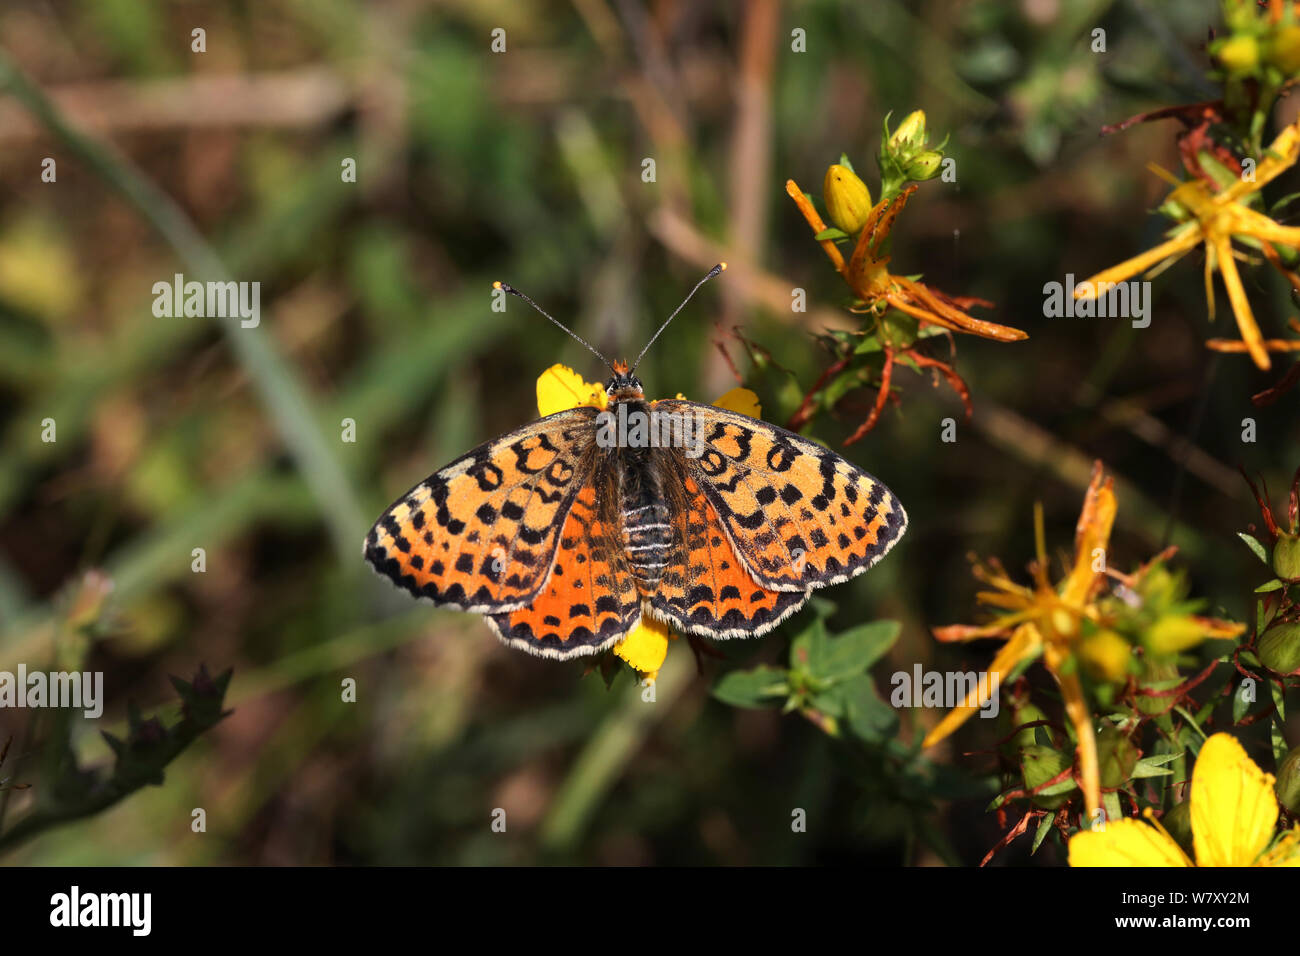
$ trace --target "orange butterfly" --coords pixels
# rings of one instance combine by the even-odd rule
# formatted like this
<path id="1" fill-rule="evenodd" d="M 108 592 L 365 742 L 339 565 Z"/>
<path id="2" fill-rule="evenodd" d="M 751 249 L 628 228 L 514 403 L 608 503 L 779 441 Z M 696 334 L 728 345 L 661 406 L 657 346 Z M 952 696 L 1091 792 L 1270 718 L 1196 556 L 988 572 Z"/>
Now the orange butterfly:
<path id="1" fill-rule="evenodd" d="M 385 511 L 365 538 L 364 555 L 375 569 L 409 592 L 441 606 L 483 614 L 504 643 L 542 656 L 563 659 L 598 653 L 619 643 L 645 614 L 683 632 L 718 639 L 763 635 L 802 607 L 814 589 L 843 582 L 872 566 L 900 539 L 908 521 L 900 502 L 883 484 L 823 446 L 766 422 L 718 407 L 681 400 L 647 402 L 633 363 L 608 363 L 592 346 L 566 329 L 611 368 L 606 410 L 586 405 L 557 412 L 475 449 L 422 481 Z M 652 338 L 636 363 L 703 283 L 726 268 L 720 263 L 704 277 Z M 523 294 L 498 282 L 497 287 L 526 301 L 558 326 L 564 327 Z"/>

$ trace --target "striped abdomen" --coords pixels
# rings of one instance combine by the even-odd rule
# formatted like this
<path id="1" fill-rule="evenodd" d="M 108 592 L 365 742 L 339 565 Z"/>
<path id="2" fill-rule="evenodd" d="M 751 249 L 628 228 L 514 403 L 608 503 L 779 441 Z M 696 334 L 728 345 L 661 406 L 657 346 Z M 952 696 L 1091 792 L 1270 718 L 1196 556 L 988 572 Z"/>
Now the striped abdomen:
<path id="1" fill-rule="evenodd" d="M 653 590 L 660 580 L 667 562 L 672 540 L 668 509 L 661 499 L 655 498 L 639 497 L 625 504 L 622 516 L 624 544 L 633 576 L 642 590 Z"/>

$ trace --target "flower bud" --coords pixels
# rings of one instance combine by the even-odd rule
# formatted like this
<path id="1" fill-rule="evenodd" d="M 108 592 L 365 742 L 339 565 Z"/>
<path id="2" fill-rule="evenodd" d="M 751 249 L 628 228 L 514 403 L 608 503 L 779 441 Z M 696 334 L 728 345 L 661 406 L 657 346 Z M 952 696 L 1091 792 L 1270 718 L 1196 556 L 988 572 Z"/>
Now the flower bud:
<path id="1" fill-rule="evenodd" d="M 1288 581 L 1300 579 L 1300 536 L 1281 532 L 1274 546 L 1272 563 L 1274 572 L 1280 579 Z"/>
<path id="2" fill-rule="evenodd" d="M 1206 635 L 1205 625 L 1193 617 L 1184 615 L 1174 615 L 1160 618 L 1144 633 L 1144 640 L 1148 648 L 1155 654 L 1174 654 L 1199 644 Z"/>
<path id="3" fill-rule="evenodd" d="M 1046 715 L 1038 706 L 1027 702 L 1021 706 L 1003 710 L 1005 732 L 1009 732 L 1015 727 L 1021 727 L 1025 724 L 1046 719 Z M 1018 760 L 1021 748 L 1036 745 L 1036 727 L 1028 727 L 1020 730 L 1012 735 L 1000 745 L 1000 752 L 1009 759 Z"/>
<path id="4" fill-rule="evenodd" d="M 910 180 L 920 182 L 931 179 L 939 174 L 944 154 L 934 150 L 926 150 L 917 154 L 907 166 L 905 172 L 906 177 Z"/>
<path id="5" fill-rule="evenodd" d="M 836 164 L 829 167 L 824 178 L 823 196 L 830 218 L 836 227 L 851 235 L 857 233 L 865 223 L 873 206 L 868 187 L 853 171 L 842 165 Z"/>
<path id="6" fill-rule="evenodd" d="M 1225 38 L 1215 52 L 1215 57 L 1223 68 L 1231 74 L 1248 74 L 1254 72 L 1259 63 L 1260 53 L 1258 41 L 1252 36 L 1246 35 L 1239 35 Z"/>
<path id="7" fill-rule="evenodd" d="M 1149 655 L 1142 660 L 1142 675 L 1138 689 L 1152 688 L 1180 678 L 1176 660 L 1170 657 L 1156 659 Z M 1147 694 L 1139 694 L 1136 702 L 1137 710 L 1148 715 L 1158 715 L 1170 709 L 1171 703 L 1169 697 L 1160 697 Z"/>
<path id="8" fill-rule="evenodd" d="M 1300 747 L 1295 747 L 1283 759 L 1276 774 L 1275 791 L 1279 803 L 1292 815 L 1300 814 Z"/>
<path id="9" fill-rule="evenodd" d="M 1257 649 L 1259 658 L 1264 665 L 1278 674 L 1289 675 L 1300 671 L 1300 622 L 1293 621 L 1276 624 L 1265 631 L 1259 642 Z"/>
<path id="10" fill-rule="evenodd" d="M 1121 681 L 1127 672 L 1131 656 L 1131 647 L 1125 639 L 1113 630 L 1106 629 L 1095 632 L 1086 637 L 1080 642 L 1078 654 L 1081 665 L 1087 673 L 1095 679 L 1108 682 Z"/>
<path id="11" fill-rule="evenodd" d="M 919 332 L 919 323 L 917 319 L 896 309 L 889 309 L 881 319 L 878 331 L 880 339 L 890 346 L 901 350 L 909 347 L 915 343 Z"/>
<path id="12" fill-rule="evenodd" d="M 1097 748 L 1101 786 L 1108 789 L 1119 788 L 1128 782 L 1139 758 L 1138 751 L 1130 739 L 1112 725 L 1107 725 L 1097 734 Z"/>
<path id="13" fill-rule="evenodd" d="M 1300 72 L 1300 26 L 1293 24 L 1280 27 L 1274 35 L 1268 49 L 1267 61 L 1276 67 L 1287 76 Z"/>
<path id="14" fill-rule="evenodd" d="M 1072 760 L 1067 756 L 1049 747 L 1038 745 L 1023 747 L 1021 754 L 1022 777 L 1026 789 L 1031 791 L 1057 777 L 1072 766 Z M 1034 794 L 1031 799 L 1035 805 L 1045 809 L 1057 809 L 1069 800 L 1069 791 L 1078 789 L 1069 776 L 1065 776 L 1051 787 L 1061 786 L 1065 792 L 1048 794 Z"/>
<path id="15" fill-rule="evenodd" d="M 904 119 L 889 138 L 889 146 L 896 151 L 908 149 L 914 150 L 923 147 L 926 139 L 926 117 L 923 110 L 915 110 Z"/>

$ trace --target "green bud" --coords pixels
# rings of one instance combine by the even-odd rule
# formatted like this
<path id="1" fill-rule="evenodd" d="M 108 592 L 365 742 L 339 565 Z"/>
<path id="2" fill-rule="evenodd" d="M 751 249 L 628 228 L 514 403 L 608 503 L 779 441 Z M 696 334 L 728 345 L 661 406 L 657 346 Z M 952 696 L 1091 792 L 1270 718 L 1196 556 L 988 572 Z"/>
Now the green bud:
<path id="1" fill-rule="evenodd" d="M 1097 734 L 1097 745 L 1101 784 L 1104 788 L 1117 788 L 1128 782 L 1139 757 L 1138 751 L 1130 739 L 1113 726 L 1107 725 Z"/>
<path id="2" fill-rule="evenodd" d="M 1262 663 L 1271 670 L 1279 674 L 1289 675 L 1300 671 L 1300 622 L 1284 622 L 1270 627 L 1261 638 L 1258 645 L 1258 655 Z"/>
<path id="3" fill-rule="evenodd" d="M 1300 536 L 1283 532 L 1279 536 L 1273 551 L 1273 569 L 1279 578 L 1287 581 L 1300 579 Z"/>
<path id="4" fill-rule="evenodd" d="M 1293 815 L 1300 814 L 1300 747 L 1295 747 L 1286 755 L 1279 766 L 1275 784 L 1275 793 L 1280 804 Z"/>
<path id="5" fill-rule="evenodd" d="M 1021 764 L 1022 776 L 1026 789 L 1031 790 L 1056 777 L 1072 766 L 1072 760 L 1066 755 L 1043 745 L 1030 745 L 1021 750 Z M 1070 799 L 1070 791 L 1078 789 L 1072 782 L 1065 792 L 1046 795 L 1036 794 L 1032 796 L 1032 801 L 1035 805 L 1045 809 L 1057 809 Z M 1070 782 L 1071 778 L 1064 777 L 1060 783 Z"/>
<path id="6" fill-rule="evenodd" d="M 842 165 L 836 164 L 829 167 L 824 178 L 823 197 L 830 217 L 835 226 L 850 235 L 856 234 L 864 225 L 872 208 L 872 201 L 868 187 L 853 171 Z"/>
<path id="7" fill-rule="evenodd" d="M 886 343 L 898 349 L 908 348 L 915 343 L 919 330 L 919 321 L 913 317 L 896 309 L 890 309 L 885 315 L 880 322 L 879 336 Z"/>
<path id="8" fill-rule="evenodd" d="M 1180 676 L 1176 661 L 1169 657 L 1157 660 L 1147 655 L 1143 662 L 1143 675 L 1138 687 L 1144 687 L 1164 682 Z M 1150 715 L 1161 714 L 1170 708 L 1170 700 L 1166 697 L 1155 697 L 1143 694 L 1137 696 L 1136 705 L 1140 712 Z"/>
<path id="9" fill-rule="evenodd" d="M 931 179 L 939 174 L 943 158 L 942 153 L 934 150 L 927 150 L 917 154 L 907 166 L 905 172 L 906 177 L 910 180 L 920 182 Z"/>
<path id="10" fill-rule="evenodd" d="M 1020 707 L 1001 711 L 1005 718 L 1003 735 L 1024 724 L 1046 719 L 1045 713 L 1038 707 L 1030 702 Z M 1004 742 L 1000 748 L 1002 754 L 1011 759 L 1019 759 L 1021 749 L 1035 745 L 1037 727 L 1029 727 L 1021 730 Z"/>

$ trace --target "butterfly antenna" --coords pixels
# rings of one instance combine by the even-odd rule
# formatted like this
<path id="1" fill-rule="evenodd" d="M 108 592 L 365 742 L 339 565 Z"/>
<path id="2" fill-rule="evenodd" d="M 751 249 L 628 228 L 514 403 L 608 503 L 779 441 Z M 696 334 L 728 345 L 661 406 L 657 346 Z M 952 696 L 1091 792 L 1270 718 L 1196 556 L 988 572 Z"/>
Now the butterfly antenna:
<path id="1" fill-rule="evenodd" d="M 538 312 L 579 342 L 599 358 L 601 362 L 613 371 L 612 365 L 602 354 L 583 338 L 568 328 L 544 310 L 533 300 L 527 295 L 500 281 L 496 281 L 492 284 L 494 289 L 498 289 L 522 299 Z"/>
<path id="2" fill-rule="evenodd" d="M 697 284 L 657 331 L 638 356 L 629 373 L 635 369 L 651 346 L 672 320 L 687 304 L 702 285 L 710 279 L 718 275 L 727 268 L 726 262 L 720 262 L 711 269 Z"/>

